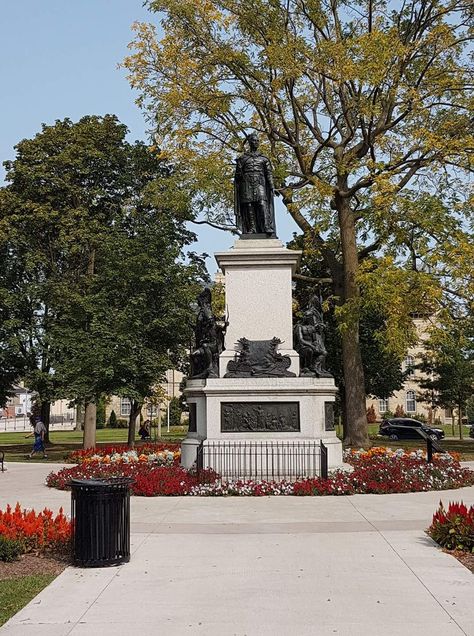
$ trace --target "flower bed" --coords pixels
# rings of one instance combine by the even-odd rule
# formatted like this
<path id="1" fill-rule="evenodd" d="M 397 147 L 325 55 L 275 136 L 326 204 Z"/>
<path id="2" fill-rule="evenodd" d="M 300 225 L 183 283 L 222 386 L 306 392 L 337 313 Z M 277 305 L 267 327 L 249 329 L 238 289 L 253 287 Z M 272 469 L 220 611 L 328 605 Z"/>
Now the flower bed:
<path id="1" fill-rule="evenodd" d="M 46 485 L 62 490 L 68 490 L 70 481 L 74 479 L 86 479 L 120 477 L 129 477 L 133 479 L 131 486 L 132 494 L 140 496 L 176 496 L 188 494 L 192 488 L 199 483 L 196 475 L 176 465 L 166 466 L 140 462 L 130 463 L 112 463 L 106 464 L 98 462 L 88 462 L 69 468 L 64 468 L 57 472 L 50 473 L 46 480 Z M 216 477 L 215 473 L 208 471 L 201 475 L 201 480 L 214 481 Z"/>
<path id="2" fill-rule="evenodd" d="M 171 465 L 178 462 L 180 458 L 180 445 L 175 443 L 148 443 L 139 446 L 134 449 L 129 449 L 126 444 L 119 444 L 93 448 L 91 449 L 71 451 L 66 458 L 67 462 L 80 464 L 94 463 L 115 464 L 127 464 L 139 462 L 160 465 Z"/>
<path id="3" fill-rule="evenodd" d="M 415 492 L 433 490 L 454 489 L 474 484 L 474 471 L 460 467 L 459 460 L 448 454 L 435 455 L 432 463 L 428 464 L 423 451 L 390 450 L 380 447 L 375 449 L 345 452 L 344 460 L 353 466 L 353 471 L 334 471 L 328 479 L 315 478 L 295 481 L 268 482 L 261 480 L 220 481 L 212 470 L 201 474 L 199 481 L 196 475 L 176 465 L 162 466 L 147 461 L 125 462 L 112 462 L 90 461 L 49 474 L 46 485 L 67 490 L 69 481 L 74 478 L 86 478 L 124 476 L 133 478 L 132 494 L 145 496 L 168 495 L 216 496 L 232 495 L 237 496 L 293 495 L 302 496 L 327 495 L 346 495 L 372 493 L 381 494 Z"/>
<path id="4" fill-rule="evenodd" d="M 426 532 L 440 545 L 449 550 L 459 550 L 474 554 L 474 505 L 469 508 L 463 503 L 449 503 L 448 510 L 446 511 L 441 501 L 439 507 L 433 517 L 432 523 Z"/>
<path id="5" fill-rule="evenodd" d="M 13 510 L 9 504 L 4 512 L 0 510 L 0 535 L 6 539 L 19 543 L 23 552 L 57 550 L 62 550 L 68 546 L 71 536 L 71 523 L 64 514 L 62 509 L 54 516 L 51 510 L 45 508 L 42 512 L 37 513 L 33 510 L 21 509 L 19 502 Z"/>

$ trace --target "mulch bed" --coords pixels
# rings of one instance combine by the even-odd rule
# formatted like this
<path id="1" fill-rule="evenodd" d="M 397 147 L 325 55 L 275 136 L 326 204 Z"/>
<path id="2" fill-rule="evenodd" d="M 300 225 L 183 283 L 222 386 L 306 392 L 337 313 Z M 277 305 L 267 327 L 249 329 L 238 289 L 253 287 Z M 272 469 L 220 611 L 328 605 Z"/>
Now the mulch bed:
<path id="1" fill-rule="evenodd" d="M 0 562 L 0 580 L 4 580 L 32 575 L 47 574 L 59 575 L 70 563 L 70 558 L 65 556 L 38 555 L 34 554 L 24 554 L 18 560 L 10 563 Z"/>
<path id="2" fill-rule="evenodd" d="M 474 574 L 474 554 L 458 550 L 454 551 L 448 551 L 444 551 L 452 555 L 459 561 L 468 569 Z"/>

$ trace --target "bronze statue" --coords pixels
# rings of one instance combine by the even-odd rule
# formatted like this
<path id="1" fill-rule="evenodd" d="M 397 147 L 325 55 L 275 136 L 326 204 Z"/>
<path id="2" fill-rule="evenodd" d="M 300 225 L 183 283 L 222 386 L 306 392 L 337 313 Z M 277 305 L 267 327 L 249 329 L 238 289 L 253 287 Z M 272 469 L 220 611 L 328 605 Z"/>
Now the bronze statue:
<path id="1" fill-rule="evenodd" d="M 270 238 L 276 237 L 274 202 L 274 188 L 271 164 L 268 158 L 258 152 L 259 141 L 256 134 L 252 133 L 246 138 L 250 149 L 238 158 L 237 157 L 234 184 L 236 225 L 243 234 L 263 234 Z"/>
<path id="2" fill-rule="evenodd" d="M 211 377 L 217 378 L 219 374 L 219 356 L 224 349 L 224 336 L 227 325 L 227 322 L 221 322 L 214 316 L 211 306 L 211 292 L 209 288 L 205 288 L 198 296 L 198 311 L 195 328 L 195 336 L 196 348 L 191 354 L 191 378 L 196 379 L 203 379 Z"/>
<path id="3" fill-rule="evenodd" d="M 325 361 L 327 353 L 324 341 L 324 332 L 325 328 L 322 311 L 321 304 L 317 296 L 313 296 L 310 300 L 301 320 L 295 325 L 294 332 L 294 349 L 299 353 L 300 359 L 300 376 L 319 377 L 334 377 L 325 368 Z"/>

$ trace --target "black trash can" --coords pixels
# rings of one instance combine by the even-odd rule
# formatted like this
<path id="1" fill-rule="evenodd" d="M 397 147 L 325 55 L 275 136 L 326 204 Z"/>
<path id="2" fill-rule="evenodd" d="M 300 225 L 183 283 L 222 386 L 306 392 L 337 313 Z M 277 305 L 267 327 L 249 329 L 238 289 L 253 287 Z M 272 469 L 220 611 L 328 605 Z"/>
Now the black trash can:
<path id="1" fill-rule="evenodd" d="M 130 561 L 130 485 L 133 479 L 127 478 L 111 478 L 109 479 L 75 479 L 71 481 L 71 510 L 73 533 L 73 559 L 75 564 L 84 567 L 103 567 L 117 565 Z"/>

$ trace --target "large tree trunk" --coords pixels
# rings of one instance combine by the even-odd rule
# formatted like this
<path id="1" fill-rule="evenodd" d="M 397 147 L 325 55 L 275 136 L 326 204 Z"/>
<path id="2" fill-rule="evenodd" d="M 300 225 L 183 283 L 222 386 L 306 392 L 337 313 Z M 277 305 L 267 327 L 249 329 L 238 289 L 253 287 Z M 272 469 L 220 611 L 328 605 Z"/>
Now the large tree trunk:
<path id="1" fill-rule="evenodd" d="M 131 409 L 129 417 L 128 432 L 128 447 L 133 449 L 134 445 L 136 432 L 136 419 L 140 412 L 142 404 L 136 400 L 131 400 Z"/>
<path id="2" fill-rule="evenodd" d="M 93 448 L 96 446 L 96 417 L 97 409 L 96 404 L 92 402 L 88 402 L 85 406 L 84 424 L 83 447 L 84 449 Z"/>
<path id="3" fill-rule="evenodd" d="M 84 416 L 85 414 L 84 409 L 84 405 L 79 403 L 76 407 L 76 422 L 75 429 L 73 430 L 79 431 L 83 430 L 84 426 Z"/>
<path id="4" fill-rule="evenodd" d="M 357 282 L 358 260 L 355 223 L 353 213 L 347 200 L 336 195 L 335 201 L 338 212 L 343 260 L 344 298 L 344 320 L 346 325 L 342 333 L 342 356 L 345 391 L 344 445 L 354 447 L 365 447 L 369 445 L 364 374 L 359 339 L 359 310 L 360 290 Z"/>

